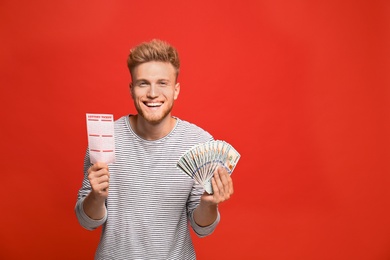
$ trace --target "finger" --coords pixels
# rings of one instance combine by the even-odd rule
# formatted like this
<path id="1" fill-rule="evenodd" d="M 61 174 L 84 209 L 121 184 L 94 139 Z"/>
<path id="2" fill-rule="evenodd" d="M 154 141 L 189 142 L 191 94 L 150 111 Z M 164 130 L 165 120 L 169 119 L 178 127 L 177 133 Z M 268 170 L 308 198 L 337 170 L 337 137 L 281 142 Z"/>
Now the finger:
<path id="1" fill-rule="evenodd" d="M 213 191 L 213 199 L 215 203 L 219 203 L 220 197 L 220 191 L 215 179 L 215 177 L 212 177 L 211 180 Z"/>
<path id="2" fill-rule="evenodd" d="M 94 192 L 101 195 L 105 195 L 108 191 L 109 187 L 108 183 L 103 183 L 101 184 L 100 184 L 96 186 L 94 191 L 96 191 Z"/>
<path id="3" fill-rule="evenodd" d="M 98 187 L 97 186 L 103 183 L 109 183 L 109 173 L 107 172 L 104 173 L 106 174 L 101 174 L 101 172 L 93 172 L 87 176 L 93 189 L 98 189 Z M 101 170 L 104 171 L 106 170 Z"/>
<path id="4" fill-rule="evenodd" d="M 100 191 L 104 191 L 108 190 L 109 186 L 109 183 L 107 182 L 103 182 L 102 184 L 101 182 L 98 186 L 98 188 Z"/>
<path id="5" fill-rule="evenodd" d="M 219 174 L 219 173 L 218 169 L 214 174 L 214 177 L 213 178 L 217 188 L 217 192 L 215 192 L 215 194 L 221 197 L 224 197 L 224 193 L 225 193 L 224 187 Z M 220 197 L 219 199 L 221 199 Z"/>
<path id="6" fill-rule="evenodd" d="M 227 180 L 231 177 L 230 176 L 226 171 L 225 169 L 225 171 L 221 169 L 218 169 L 218 174 L 221 181 L 224 187 L 224 190 L 228 190 L 229 181 Z"/>
<path id="7" fill-rule="evenodd" d="M 109 173 L 108 169 L 104 168 L 102 168 L 100 169 L 95 171 L 91 168 L 88 172 L 88 174 L 94 178 L 96 177 L 100 177 L 106 175 L 109 177 Z"/>
<path id="8" fill-rule="evenodd" d="M 89 168 L 93 171 L 99 171 L 100 169 L 104 169 L 108 170 L 108 165 L 106 163 L 98 162 L 94 164 Z"/>
<path id="9" fill-rule="evenodd" d="M 234 188 L 232 179 L 230 176 L 229 181 L 229 194 L 232 195 L 233 195 L 234 192 Z"/>
<path id="10" fill-rule="evenodd" d="M 108 170 L 109 169 L 104 168 L 96 172 L 98 174 L 96 175 L 100 177 L 104 176 L 107 176 L 108 180 L 110 178 L 110 174 Z"/>
<path id="11" fill-rule="evenodd" d="M 103 175 L 102 175 L 97 178 L 97 182 L 100 183 L 109 183 L 109 175 L 107 174 Z"/>
<path id="12" fill-rule="evenodd" d="M 219 171 L 220 178 L 223 184 L 224 188 L 225 194 L 232 195 L 234 191 L 233 188 L 233 183 L 232 179 L 230 175 L 226 170 L 227 169 L 221 169 L 221 171 Z"/>
<path id="13" fill-rule="evenodd" d="M 225 168 L 222 168 L 218 169 L 218 174 L 221 184 L 223 188 L 219 187 L 220 192 L 222 190 L 224 191 L 219 193 L 223 196 L 222 201 L 228 200 L 233 193 L 233 183 L 232 179 L 230 175 Z"/>
<path id="14" fill-rule="evenodd" d="M 93 190 L 98 193 L 100 193 L 106 191 L 109 187 L 109 181 L 107 176 L 103 176 L 98 178 L 97 178 L 91 181 L 91 185 Z"/>
<path id="15" fill-rule="evenodd" d="M 218 168 L 215 175 L 216 181 L 217 184 L 221 191 L 221 188 L 224 192 L 225 190 L 225 185 L 227 185 L 227 181 L 226 177 L 227 173 L 226 170 L 225 170 L 220 167 L 218 167 Z"/>
<path id="16" fill-rule="evenodd" d="M 90 183 L 93 189 L 99 189 L 99 186 L 103 184 L 108 185 L 109 183 L 108 178 L 105 176 L 97 178 L 95 178 L 90 180 Z"/>

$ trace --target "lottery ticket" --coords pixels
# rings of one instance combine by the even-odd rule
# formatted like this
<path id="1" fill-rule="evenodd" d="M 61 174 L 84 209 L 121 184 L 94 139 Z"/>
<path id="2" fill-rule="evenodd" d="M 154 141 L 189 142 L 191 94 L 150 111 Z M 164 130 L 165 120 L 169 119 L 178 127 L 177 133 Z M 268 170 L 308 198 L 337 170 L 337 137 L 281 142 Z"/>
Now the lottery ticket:
<path id="1" fill-rule="evenodd" d="M 114 119 L 113 115 L 109 114 L 86 114 L 87 127 L 88 143 L 89 152 L 90 158 L 90 162 L 93 164 L 97 162 L 111 163 L 115 162 L 115 153 L 114 130 Z"/>

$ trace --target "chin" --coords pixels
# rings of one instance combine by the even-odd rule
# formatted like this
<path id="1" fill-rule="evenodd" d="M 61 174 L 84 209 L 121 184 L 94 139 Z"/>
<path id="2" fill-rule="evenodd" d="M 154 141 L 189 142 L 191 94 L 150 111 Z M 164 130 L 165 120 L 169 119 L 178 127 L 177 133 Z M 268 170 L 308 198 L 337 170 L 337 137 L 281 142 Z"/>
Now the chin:
<path id="1" fill-rule="evenodd" d="M 135 103 L 135 106 L 138 113 L 142 118 L 145 121 L 150 124 L 155 125 L 156 125 L 171 117 L 171 112 L 173 107 L 171 105 L 165 104 L 165 106 L 160 108 L 160 111 L 149 112 L 146 108 L 145 111 L 142 105 L 144 104 L 139 104 L 139 105 Z"/>
<path id="2" fill-rule="evenodd" d="M 168 111 L 165 113 L 158 115 L 149 115 L 145 113 L 141 112 L 143 111 L 138 111 L 139 115 L 146 121 L 151 124 L 155 125 L 160 123 L 164 121 L 165 119 L 170 117 L 170 111 Z"/>

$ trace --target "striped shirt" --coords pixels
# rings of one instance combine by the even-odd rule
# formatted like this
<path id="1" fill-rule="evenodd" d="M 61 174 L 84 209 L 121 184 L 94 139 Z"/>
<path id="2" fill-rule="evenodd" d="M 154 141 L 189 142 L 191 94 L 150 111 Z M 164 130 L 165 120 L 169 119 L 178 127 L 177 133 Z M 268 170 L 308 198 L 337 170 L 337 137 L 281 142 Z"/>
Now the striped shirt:
<path id="1" fill-rule="evenodd" d="M 109 165 L 110 178 L 109 193 L 106 203 L 106 216 L 100 220 L 90 219 L 83 210 L 83 201 L 91 189 L 87 175 L 87 171 L 90 165 L 88 151 L 84 161 L 84 180 L 78 194 L 78 198 L 75 209 L 78 220 L 84 228 L 92 230 L 103 224 L 101 239 L 95 255 L 95 259 L 196 259 L 189 231 L 189 223 L 199 237 L 207 236 L 213 232 L 219 221 L 219 215 L 214 223 L 206 227 L 200 227 L 193 221 L 193 211 L 200 202 L 200 197 L 204 191 L 202 187 L 194 182 L 191 178 L 176 167 L 176 163 L 185 152 L 196 144 L 212 140 L 212 136 L 208 133 L 195 125 L 177 118 L 175 127 L 168 135 L 158 140 L 149 141 L 141 138 L 134 133 L 129 122 L 129 116 L 125 116 L 115 121 L 115 163 Z"/>

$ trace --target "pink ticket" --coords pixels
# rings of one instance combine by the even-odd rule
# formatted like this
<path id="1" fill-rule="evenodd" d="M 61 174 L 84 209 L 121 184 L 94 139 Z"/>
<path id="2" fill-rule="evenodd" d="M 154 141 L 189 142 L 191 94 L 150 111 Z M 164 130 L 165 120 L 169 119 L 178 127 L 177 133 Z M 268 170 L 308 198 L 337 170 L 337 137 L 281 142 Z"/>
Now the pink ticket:
<path id="1" fill-rule="evenodd" d="M 114 129 L 114 119 L 113 115 L 109 114 L 86 114 L 88 140 L 90 160 L 93 164 L 97 162 L 111 163 L 115 162 L 115 152 Z"/>

